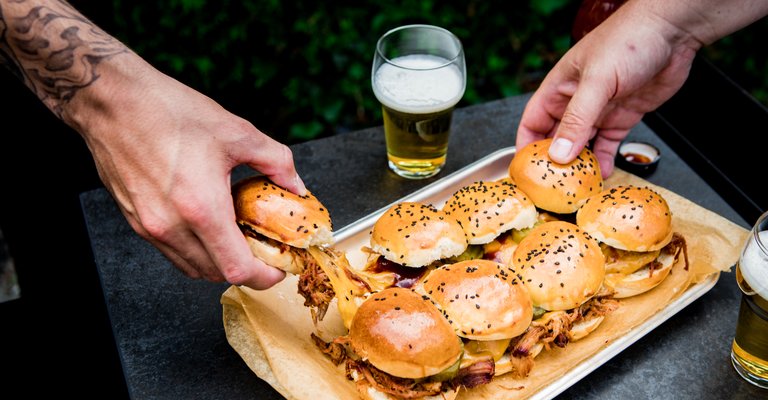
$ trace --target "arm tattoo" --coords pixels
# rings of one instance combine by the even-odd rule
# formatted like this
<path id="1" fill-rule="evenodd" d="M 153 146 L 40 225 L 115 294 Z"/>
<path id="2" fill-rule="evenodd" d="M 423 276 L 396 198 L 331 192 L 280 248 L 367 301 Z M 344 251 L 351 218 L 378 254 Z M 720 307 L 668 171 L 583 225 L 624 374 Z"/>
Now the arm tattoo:
<path id="1" fill-rule="evenodd" d="M 10 66 L 35 93 L 58 117 L 62 117 L 63 107 L 78 91 L 91 85 L 99 78 L 98 67 L 99 63 L 116 55 L 130 52 L 127 48 L 117 40 L 103 31 L 63 0 L 0 0 L 0 65 Z"/>

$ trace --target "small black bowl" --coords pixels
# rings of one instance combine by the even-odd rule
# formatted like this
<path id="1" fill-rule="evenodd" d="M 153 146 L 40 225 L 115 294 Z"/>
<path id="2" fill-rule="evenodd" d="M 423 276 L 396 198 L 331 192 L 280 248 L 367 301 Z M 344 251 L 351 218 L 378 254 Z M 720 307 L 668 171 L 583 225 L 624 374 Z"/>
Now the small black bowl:
<path id="1" fill-rule="evenodd" d="M 659 149 L 650 143 L 637 141 L 625 141 L 620 146 L 616 158 L 616 165 L 626 171 L 639 176 L 647 176 L 653 173 L 656 169 L 660 160 L 661 156 Z"/>

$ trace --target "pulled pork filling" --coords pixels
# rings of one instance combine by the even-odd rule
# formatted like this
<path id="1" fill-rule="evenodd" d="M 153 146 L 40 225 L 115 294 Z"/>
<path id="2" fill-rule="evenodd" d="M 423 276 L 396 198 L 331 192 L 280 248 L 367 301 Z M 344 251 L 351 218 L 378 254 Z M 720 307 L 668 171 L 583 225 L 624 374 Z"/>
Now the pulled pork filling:
<path id="1" fill-rule="evenodd" d="M 559 313 L 548 319 L 544 323 L 534 320 L 529 328 L 522 335 L 510 341 L 510 352 L 512 356 L 522 358 L 529 357 L 533 358 L 532 350 L 538 344 L 542 344 L 548 349 L 553 344 L 559 347 L 565 347 L 572 337 L 571 330 L 574 324 L 589 318 L 595 318 L 606 315 L 618 308 L 619 303 L 608 293 L 599 293 L 577 308 Z"/>
<path id="2" fill-rule="evenodd" d="M 346 362 L 346 375 L 349 380 L 372 387 L 381 392 L 386 393 L 398 399 L 417 399 L 429 396 L 435 396 L 447 390 L 453 390 L 459 387 L 470 388 L 489 383 L 495 374 L 495 365 L 492 359 L 482 360 L 460 369 L 454 377 L 444 381 L 433 381 L 429 379 L 418 380 L 393 376 L 380 370 L 366 361 L 348 356 L 347 351 L 348 337 L 340 337 L 330 342 L 326 342 L 313 333 L 311 337 L 316 346 L 336 365 Z"/>
<path id="3" fill-rule="evenodd" d="M 289 252 L 299 265 L 303 266 L 298 282 L 298 293 L 305 299 L 304 306 L 309 307 L 312 314 L 313 323 L 323 319 L 327 311 L 329 305 L 336 294 L 329 278 L 320 266 L 315 258 L 307 251 L 303 249 L 293 247 L 273 239 L 267 237 L 255 231 L 246 225 L 239 224 L 242 231 L 247 235 L 255 239 L 266 243 L 274 247 L 279 249 L 281 253 Z"/>
<path id="4" fill-rule="evenodd" d="M 323 319 L 330 303 L 336 294 L 328 276 L 313 257 L 306 250 L 300 249 L 293 249 L 294 256 L 301 258 L 304 268 L 298 279 L 298 293 L 302 295 L 305 299 L 304 306 L 310 307 L 312 314 L 313 323 Z"/>

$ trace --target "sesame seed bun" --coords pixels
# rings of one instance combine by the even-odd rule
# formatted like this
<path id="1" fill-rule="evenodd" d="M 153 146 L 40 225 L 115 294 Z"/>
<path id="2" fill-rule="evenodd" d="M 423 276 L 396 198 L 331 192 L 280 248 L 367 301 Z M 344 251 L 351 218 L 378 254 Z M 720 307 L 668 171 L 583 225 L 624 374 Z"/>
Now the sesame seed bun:
<path id="1" fill-rule="evenodd" d="M 404 202 L 393 205 L 377 220 L 373 227 L 370 239 L 371 249 L 391 261 L 407 267 L 422 267 L 438 260 L 459 255 L 466 250 L 468 245 L 464 231 L 456 219 L 444 212 L 436 209 L 430 205 L 417 202 Z"/>
<path id="2" fill-rule="evenodd" d="M 309 192 L 304 196 L 299 196 L 276 185 L 263 176 L 253 176 L 242 180 L 233 185 L 232 192 L 236 221 L 243 231 L 253 254 L 269 265 L 297 274 L 301 272 L 302 266 L 301 260 L 293 253 L 285 250 L 286 245 L 291 247 L 305 249 L 311 246 L 325 246 L 333 243 L 332 225 L 329 213 L 316 197 Z"/>
<path id="3" fill-rule="evenodd" d="M 581 204 L 589 197 L 601 191 L 603 187 L 603 180 L 598 162 L 594 154 L 588 149 L 584 148 L 573 162 L 566 164 L 559 164 L 549 159 L 548 150 L 553 139 L 549 138 L 531 143 L 517 151 L 509 166 L 509 174 L 521 190 L 529 196 L 537 207 L 554 213 L 567 214 L 576 212 Z"/>
<path id="4" fill-rule="evenodd" d="M 672 238 L 672 214 L 666 201 L 660 194 L 649 188 L 627 185 L 604 190 L 591 198 L 577 211 L 576 224 L 599 241 L 616 248 L 623 250 L 645 252 L 660 249 L 668 244 Z"/>
<path id="5" fill-rule="evenodd" d="M 597 241 L 574 224 L 563 221 L 550 221 L 537 226 L 524 238 L 520 242 L 514 253 L 513 264 L 520 278 L 529 290 L 534 305 L 550 311 L 567 310 L 577 307 L 595 295 L 602 285 L 605 274 L 605 259 Z"/>
<path id="6" fill-rule="evenodd" d="M 445 265 L 432 271 L 423 283 L 423 290 L 443 312 L 458 336 L 475 340 L 496 340 L 513 338 L 523 333 L 531 323 L 533 315 L 533 309 L 530 295 L 526 287 L 518 280 L 514 270 L 493 261 L 476 259 L 459 262 L 451 265 Z"/>
<path id="7" fill-rule="evenodd" d="M 409 289 L 397 288 L 389 288 L 372 295 L 362 304 L 353 318 L 349 332 L 351 346 L 354 352 L 377 368 L 393 376 L 415 379 L 423 378 L 437 374 L 454 365 L 460 358 L 462 351 L 460 339 L 454 334 L 452 327 L 432 303 Z"/>
<path id="8" fill-rule="evenodd" d="M 455 192 L 442 209 L 455 218 L 463 227 L 469 244 L 487 244 L 504 232 L 514 229 L 519 230 L 532 227 L 537 219 L 537 211 L 532 201 L 515 185 L 507 181 L 487 182 L 479 181 L 462 188 Z"/>

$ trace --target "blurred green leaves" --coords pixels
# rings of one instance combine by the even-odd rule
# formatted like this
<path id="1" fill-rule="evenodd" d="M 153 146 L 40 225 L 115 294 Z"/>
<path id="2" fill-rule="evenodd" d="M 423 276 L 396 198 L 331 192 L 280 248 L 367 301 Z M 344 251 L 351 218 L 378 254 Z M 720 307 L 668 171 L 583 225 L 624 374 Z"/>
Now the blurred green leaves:
<path id="1" fill-rule="evenodd" d="M 531 2 L 403 0 L 385 3 L 368 0 L 345 2 L 226 0 L 217 1 L 193 0 L 124 1 L 112 0 L 110 9 L 95 10 L 97 23 L 109 26 L 109 31 L 158 68 L 211 97 L 280 141 L 291 143 L 381 124 L 381 111 L 370 87 L 370 70 L 374 46 L 379 35 L 399 25 L 414 23 L 436 24 L 453 31 L 464 43 L 468 69 L 467 91 L 460 107 L 533 90 L 545 73 L 567 48 L 571 23 L 579 0 L 539 0 Z M 94 3 L 81 1 L 94 10 Z"/>
<path id="2" fill-rule="evenodd" d="M 370 87 L 370 67 L 375 44 L 381 34 L 399 25 L 418 23 L 439 25 L 456 33 L 464 45 L 468 71 L 467 91 L 459 107 L 532 91 L 570 45 L 570 28 L 581 0 L 479 1 L 437 0 L 403 0 L 387 2 L 368 0 L 334 2 L 261 0 L 178 0 L 93 2 L 73 0 L 72 3 L 158 68 L 211 97 L 280 141 L 292 143 L 381 124 L 381 111 Z M 748 88 L 764 104 L 768 105 L 768 62 L 761 42 L 768 32 L 768 19 L 763 18 L 755 26 L 723 39 L 702 50 L 739 83 Z"/>
<path id="3" fill-rule="evenodd" d="M 464 44 L 468 68 L 467 90 L 460 107 L 534 90 L 545 73 L 568 47 L 570 28 L 579 0 L 539 0 L 526 2 L 433 0 L 331 2 L 262 0 L 176 0 L 134 1 L 112 0 L 110 9 L 97 10 L 96 23 L 109 26 L 109 31 L 158 68 L 211 97 L 280 141 L 292 143 L 381 124 L 381 111 L 370 87 L 370 67 L 376 39 L 386 31 L 402 24 L 419 23 L 439 25 L 454 32 Z M 83 0 L 92 9 L 98 6 Z"/>

